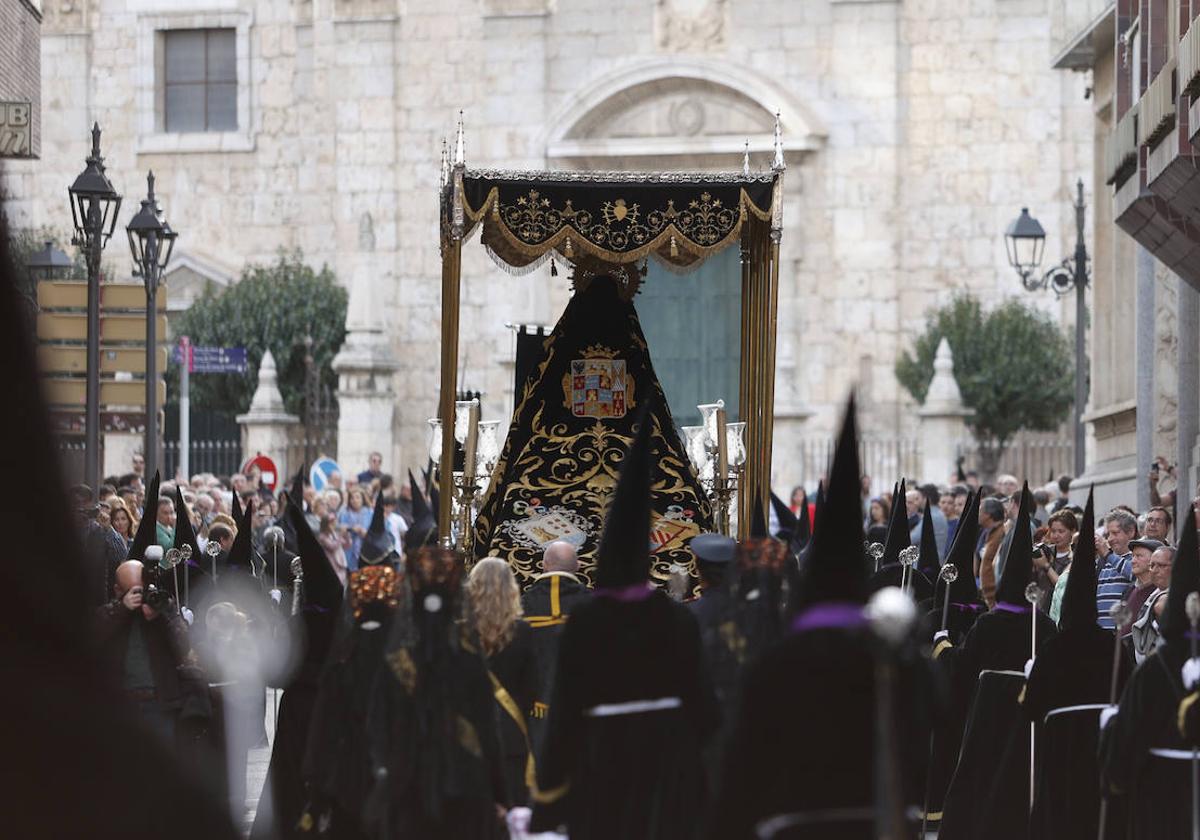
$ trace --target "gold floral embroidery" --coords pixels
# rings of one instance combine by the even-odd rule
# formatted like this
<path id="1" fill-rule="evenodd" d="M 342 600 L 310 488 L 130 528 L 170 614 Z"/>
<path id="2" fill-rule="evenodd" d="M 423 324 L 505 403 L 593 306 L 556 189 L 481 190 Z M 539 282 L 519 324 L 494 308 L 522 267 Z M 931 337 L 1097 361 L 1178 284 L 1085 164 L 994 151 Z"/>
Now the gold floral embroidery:
<path id="1" fill-rule="evenodd" d="M 406 648 L 400 648 L 387 654 L 386 659 L 392 672 L 398 681 L 408 694 L 412 694 L 415 689 L 417 680 L 417 670 L 411 656 Z"/>

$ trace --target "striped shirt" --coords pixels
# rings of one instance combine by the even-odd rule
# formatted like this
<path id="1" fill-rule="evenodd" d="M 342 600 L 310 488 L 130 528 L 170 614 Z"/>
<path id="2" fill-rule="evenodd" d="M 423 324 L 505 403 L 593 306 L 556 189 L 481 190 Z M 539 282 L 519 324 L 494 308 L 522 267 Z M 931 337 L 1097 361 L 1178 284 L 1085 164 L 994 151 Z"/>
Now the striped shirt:
<path id="1" fill-rule="evenodd" d="M 1112 553 L 1101 563 L 1098 570 L 1097 596 L 1098 623 L 1101 628 L 1114 629 L 1114 623 L 1109 615 L 1109 611 L 1113 605 L 1120 602 L 1132 584 L 1132 551 L 1122 555 Z"/>

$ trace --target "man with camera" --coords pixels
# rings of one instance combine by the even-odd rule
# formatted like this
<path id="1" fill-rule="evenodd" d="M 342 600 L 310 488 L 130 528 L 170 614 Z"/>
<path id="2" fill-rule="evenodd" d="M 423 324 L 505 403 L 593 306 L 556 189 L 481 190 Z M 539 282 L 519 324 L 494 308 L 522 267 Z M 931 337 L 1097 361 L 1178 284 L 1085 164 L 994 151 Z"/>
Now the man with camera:
<path id="1" fill-rule="evenodd" d="M 176 743 L 181 728 L 189 732 L 201 730 L 211 714 L 206 682 L 192 655 L 186 625 L 166 591 L 146 582 L 145 568 L 139 559 L 120 563 L 116 570 L 113 600 L 99 609 L 99 646 L 109 671 L 119 679 L 120 685 L 149 728 L 170 744 Z M 155 562 L 157 545 L 146 548 L 146 562 Z"/>

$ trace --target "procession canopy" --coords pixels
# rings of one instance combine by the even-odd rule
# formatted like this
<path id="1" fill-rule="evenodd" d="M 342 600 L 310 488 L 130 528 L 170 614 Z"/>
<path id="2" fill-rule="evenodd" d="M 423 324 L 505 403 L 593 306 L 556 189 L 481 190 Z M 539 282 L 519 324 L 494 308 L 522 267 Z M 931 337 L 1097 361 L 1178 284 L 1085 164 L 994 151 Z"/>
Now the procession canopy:
<path id="1" fill-rule="evenodd" d="M 450 204 L 461 202 L 461 207 L 443 207 L 443 240 L 455 218 L 461 220 L 463 239 L 482 224 L 482 241 L 495 261 L 516 272 L 533 269 L 554 255 L 571 262 L 580 257 L 621 265 L 653 257 L 676 271 L 686 271 L 718 251 L 742 239 L 745 228 L 770 230 L 778 197 L 779 171 L 737 173 L 523 172 L 464 170 L 461 174 L 461 192 L 448 183 L 444 196 Z"/>
<path id="2" fill-rule="evenodd" d="M 678 566 L 690 572 L 694 565 L 688 544 L 693 536 L 712 527 L 710 505 L 686 456 L 652 362 L 631 298 L 637 287 L 597 264 L 595 271 L 576 267 L 574 295 L 545 344 L 545 355 L 518 395 L 518 404 L 475 527 L 476 555 L 503 557 L 524 581 L 539 573 L 542 551 L 551 541 L 564 540 L 573 544 L 580 555 L 582 576 L 591 581 L 595 552 L 606 517 L 608 503 L 634 432 L 634 422 L 642 405 L 649 401 L 650 445 L 653 455 L 651 482 L 651 530 L 647 537 L 652 579 L 663 583 Z M 636 274 L 639 270 L 629 265 L 629 273 L 616 268 L 615 274 Z"/>

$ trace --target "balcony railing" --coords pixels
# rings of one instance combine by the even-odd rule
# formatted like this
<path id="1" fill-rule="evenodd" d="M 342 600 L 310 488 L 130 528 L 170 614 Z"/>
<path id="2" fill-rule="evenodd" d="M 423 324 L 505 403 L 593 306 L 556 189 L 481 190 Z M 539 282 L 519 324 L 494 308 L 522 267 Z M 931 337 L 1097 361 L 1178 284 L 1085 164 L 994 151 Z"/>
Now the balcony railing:
<path id="1" fill-rule="evenodd" d="M 1149 146 L 1154 146 L 1174 128 L 1176 118 L 1175 95 L 1175 78 L 1176 64 L 1175 59 L 1170 59 L 1162 68 L 1147 89 L 1141 100 L 1141 125 L 1144 142 Z"/>
<path id="2" fill-rule="evenodd" d="M 1108 174 L 1107 183 L 1119 186 L 1136 170 L 1138 149 L 1138 133 L 1139 103 L 1134 104 L 1118 122 L 1113 133 L 1109 136 L 1106 147 L 1106 167 Z"/>
<path id="3" fill-rule="evenodd" d="M 1180 90 L 1184 93 L 1194 96 L 1200 93 L 1200 23 L 1191 26 L 1180 41 L 1178 52 L 1178 77 Z"/>

